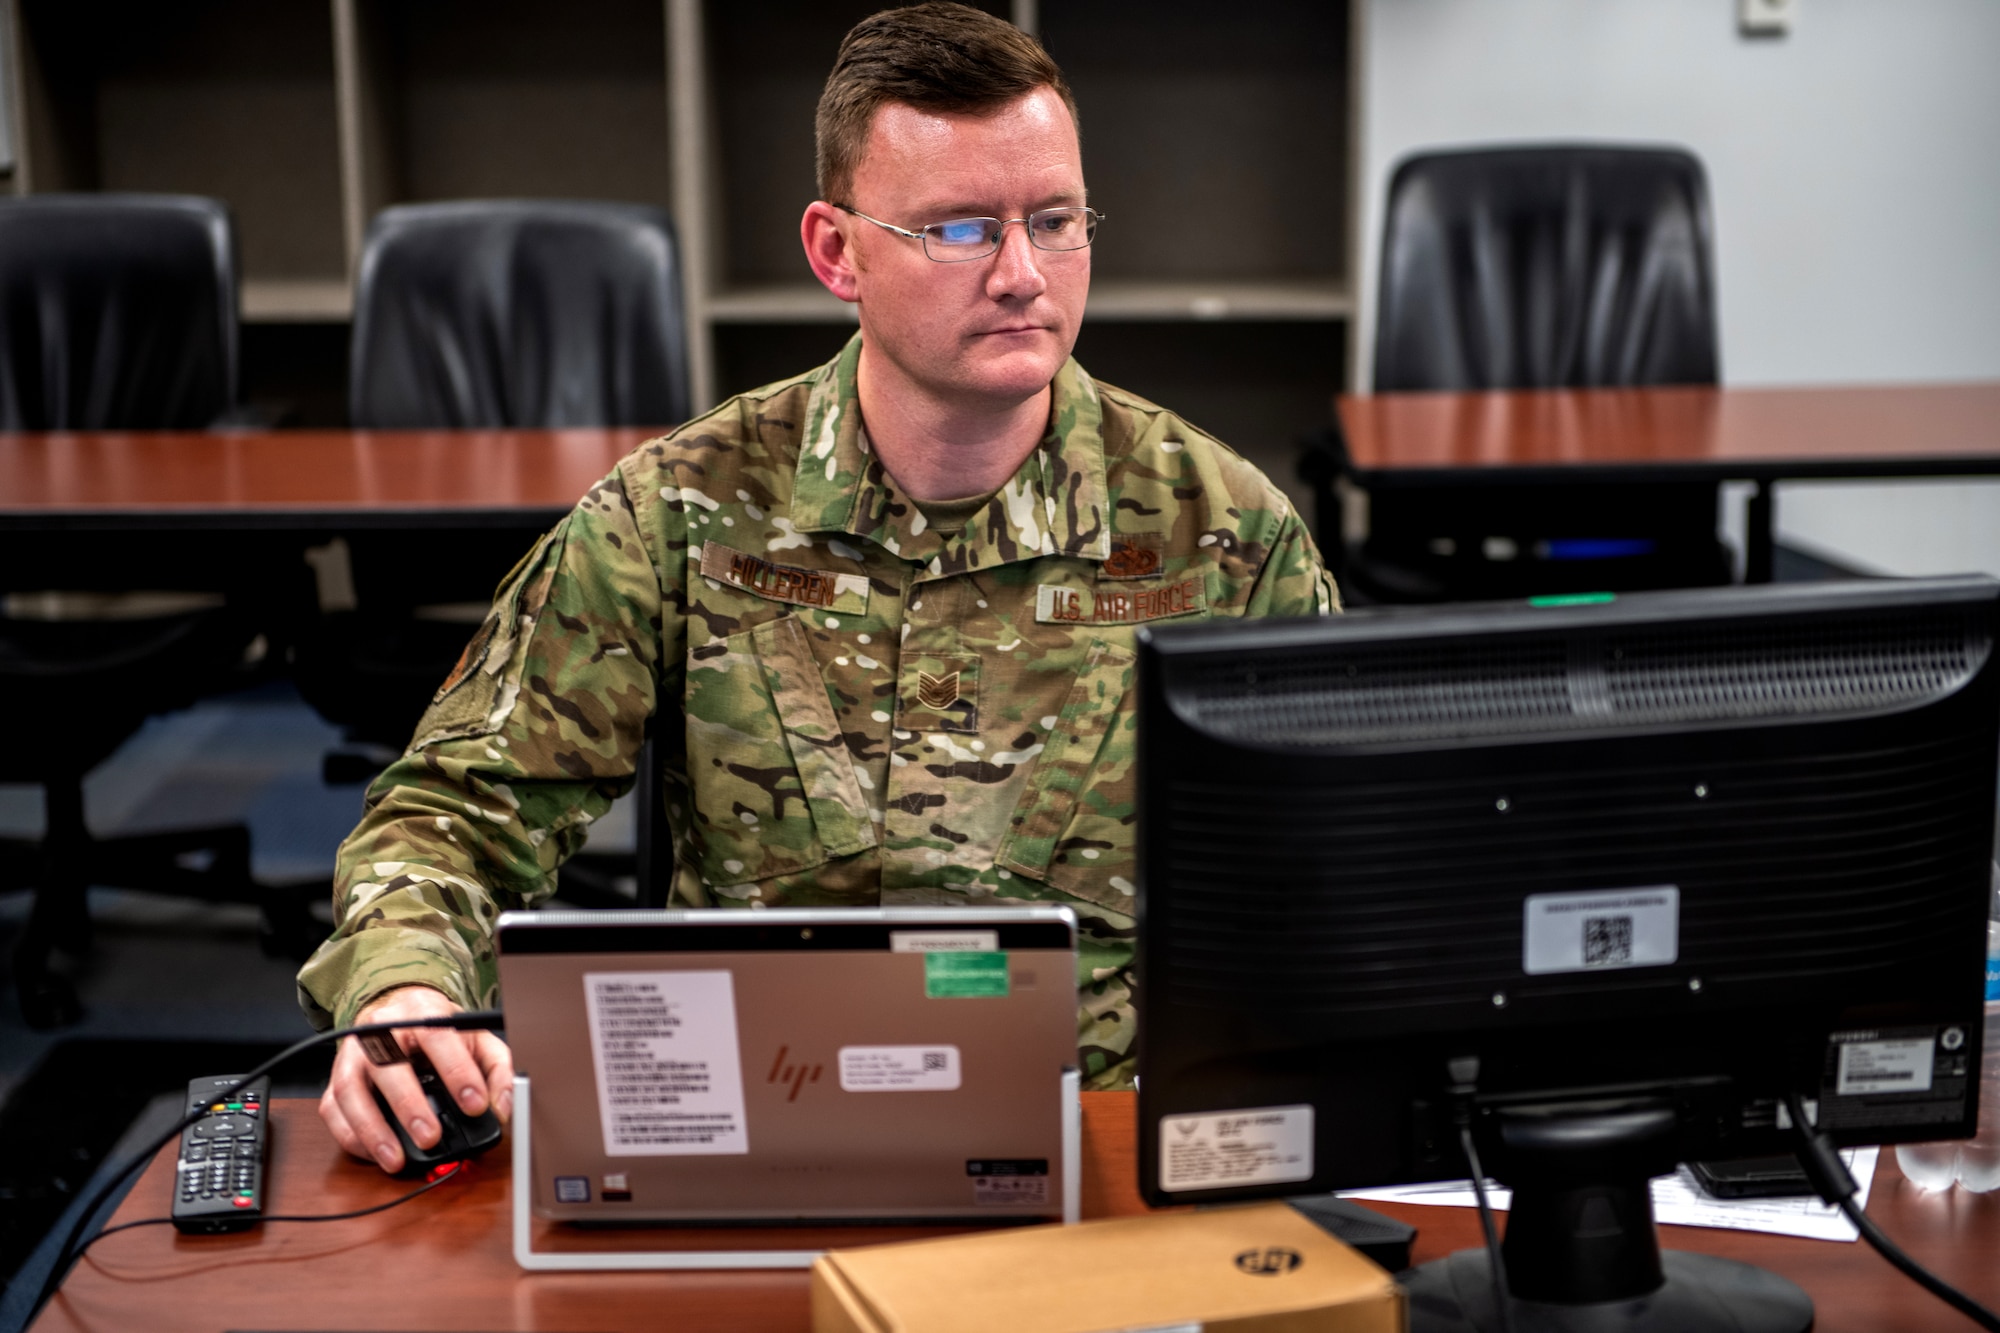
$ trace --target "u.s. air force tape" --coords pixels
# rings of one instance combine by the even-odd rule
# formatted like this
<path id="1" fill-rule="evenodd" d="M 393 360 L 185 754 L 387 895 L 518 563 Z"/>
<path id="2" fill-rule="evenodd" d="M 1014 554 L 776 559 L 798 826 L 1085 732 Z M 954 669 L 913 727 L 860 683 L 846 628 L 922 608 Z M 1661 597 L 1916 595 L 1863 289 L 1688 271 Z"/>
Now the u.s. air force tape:
<path id="1" fill-rule="evenodd" d="M 1130 624 L 1206 611 L 1205 582 L 1196 576 L 1157 585 L 1115 589 L 1042 585 L 1037 588 L 1036 620 L 1043 623 L 1090 625 Z"/>
<path id="2" fill-rule="evenodd" d="M 703 547 L 700 568 L 701 575 L 772 600 L 852 614 L 866 613 L 870 585 L 865 575 L 779 564 L 708 540 Z"/>

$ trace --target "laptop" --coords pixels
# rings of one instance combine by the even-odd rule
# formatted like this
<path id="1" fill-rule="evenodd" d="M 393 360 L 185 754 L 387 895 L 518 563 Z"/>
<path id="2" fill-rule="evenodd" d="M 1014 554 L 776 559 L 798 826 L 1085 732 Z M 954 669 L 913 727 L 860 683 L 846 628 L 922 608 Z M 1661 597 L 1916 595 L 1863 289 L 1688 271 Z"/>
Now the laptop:
<path id="1" fill-rule="evenodd" d="M 1075 918 L 1067 907 L 815 909 L 504 913 L 496 930 L 501 989 L 516 1069 L 529 1080 L 534 1212 L 567 1222 L 1040 1222 L 1062 1217 L 1064 1198 L 1065 1075 L 1076 1063 Z"/>

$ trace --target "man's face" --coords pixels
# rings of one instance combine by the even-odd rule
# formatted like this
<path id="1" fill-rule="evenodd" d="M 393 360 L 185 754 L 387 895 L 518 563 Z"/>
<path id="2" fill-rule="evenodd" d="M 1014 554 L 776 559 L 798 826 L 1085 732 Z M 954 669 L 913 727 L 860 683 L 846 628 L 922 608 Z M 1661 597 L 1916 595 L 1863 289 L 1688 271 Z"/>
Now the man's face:
<path id="1" fill-rule="evenodd" d="M 998 252 L 967 262 L 939 263 L 928 258 L 920 244 L 850 216 L 844 229 L 851 244 L 865 354 L 904 385 L 959 409 L 1012 406 L 1046 388 L 1074 345 L 1088 292 L 1091 252 L 1034 249 L 1020 224 L 1006 226 Z M 934 114 L 893 102 L 875 115 L 847 204 L 875 218 L 915 231 L 933 222 L 973 216 L 1019 218 L 1039 209 L 1085 203 L 1077 133 L 1067 107 L 1056 93 L 1043 87 L 988 115 Z"/>

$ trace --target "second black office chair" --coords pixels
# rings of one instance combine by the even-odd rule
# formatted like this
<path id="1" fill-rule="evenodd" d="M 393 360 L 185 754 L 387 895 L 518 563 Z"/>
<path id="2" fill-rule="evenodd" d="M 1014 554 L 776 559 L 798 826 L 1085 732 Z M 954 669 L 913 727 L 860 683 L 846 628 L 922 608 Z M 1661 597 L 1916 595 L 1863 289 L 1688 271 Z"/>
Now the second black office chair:
<path id="1" fill-rule="evenodd" d="M 49 967 L 51 948 L 81 949 L 91 935 L 85 890 L 97 884 L 255 903 L 266 897 L 251 880 L 249 831 L 239 824 L 97 838 L 86 821 L 82 781 L 151 715 L 193 703 L 200 694 L 243 682 L 258 627 L 245 610 L 246 590 L 195 540 L 161 545 L 142 569 L 107 558 L 87 531 L 14 529 L 0 538 L 0 688 L 8 697 L 5 745 L 0 745 L 0 781 L 36 783 L 45 793 L 45 833 L 39 841 L 0 840 L 0 889 L 32 888 L 34 905 L 14 951 L 15 982 L 28 1023 L 48 1027 L 78 1016 L 73 990 Z M 228 212 L 214 199 L 151 195 L 57 195 L 0 201 L 0 428 L 15 430 L 200 429 L 232 411 L 237 390 L 237 298 L 233 235 Z"/>
<path id="2" fill-rule="evenodd" d="M 690 414 L 680 264 L 672 225 L 660 210 L 632 204 L 567 201 L 468 201 L 389 208 L 375 219 L 366 238 L 356 293 L 350 388 L 351 424 L 374 429 L 550 428 L 634 425 L 672 428 Z M 365 751 L 401 750 L 435 689 L 449 672 L 498 581 L 520 555 L 518 539 L 461 529 L 422 542 L 353 540 L 319 554 L 321 588 L 340 591 L 298 635 L 295 667 L 303 694 Z M 329 776 L 359 776 L 353 754 L 329 756 Z M 590 876 L 587 862 L 565 870 L 565 894 L 572 896 Z"/>
<path id="3" fill-rule="evenodd" d="M 1552 145 L 1423 153 L 1404 160 L 1392 175 L 1385 214 L 1374 350 L 1374 391 L 1564 388 L 1716 383 L 1718 360 L 1707 187 L 1699 160 L 1682 150 L 1591 145 Z M 1372 494 L 1370 535 L 1346 571 L 1359 590 L 1380 600 L 1422 600 L 1728 581 L 1731 557 L 1715 540 L 1715 486 L 1683 483 L 1634 488 L 1443 489 Z M 1332 556 L 1342 545 L 1327 458 L 1319 466 L 1321 532 Z M 1595 552 L 1596 559 L 1561 560 L 1577 552 Z"/>

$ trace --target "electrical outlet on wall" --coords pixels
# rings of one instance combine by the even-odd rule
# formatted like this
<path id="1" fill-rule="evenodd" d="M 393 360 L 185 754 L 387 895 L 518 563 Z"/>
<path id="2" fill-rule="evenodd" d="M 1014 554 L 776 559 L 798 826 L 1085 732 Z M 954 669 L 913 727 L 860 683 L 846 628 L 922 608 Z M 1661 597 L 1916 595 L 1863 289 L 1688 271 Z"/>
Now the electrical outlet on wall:
<path id="1" fill-rule="evenodd" d="M 1740 33 L 1751 36 L 1782 36 L 1788 33 L 1797 15 L 1800 0 L 1738 0 L 1738 19 Z"/>

